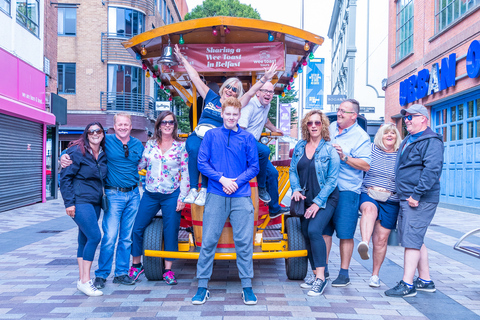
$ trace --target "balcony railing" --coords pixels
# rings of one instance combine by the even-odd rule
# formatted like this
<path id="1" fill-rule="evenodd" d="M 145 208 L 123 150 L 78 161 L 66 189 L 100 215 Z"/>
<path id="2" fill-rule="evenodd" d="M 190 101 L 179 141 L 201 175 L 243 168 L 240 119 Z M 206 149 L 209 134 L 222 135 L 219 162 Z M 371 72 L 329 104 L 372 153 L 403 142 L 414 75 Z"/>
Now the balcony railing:
<path id="1" fill-rule="evenodd" d="M 110 5 L 120 5 L 127 6 L 135 8 L 143 9 L 146 13 L 150 15 L 154 15 L 155 13 L 155 0 L 102 0 L 102 4 L 105 5 L 105 4 Z"/>
<path id="2" fill-rule="evenodd" d="M 113 33 L 101 33 L 102 40 L 101 45 L 101 62 L 110 61 L 115 61 L 131 63 L 135 64 L 140 65 L 138 61 L 125 49 L 121 43 L 129 38 L 121 34 Z"/>
<path id="3" fill-rule="evenodd" d="M 155 106 L 155 102 L 153 98 L 147 95 L 137 94 L 133 93 L 113 92 L 101 92 L 100 102 L 100 106 L 102 111 L 121 111 L 141 113 L 147 117 L 151 119 L 155 119 L 155 114 L 154 110 Z"/>

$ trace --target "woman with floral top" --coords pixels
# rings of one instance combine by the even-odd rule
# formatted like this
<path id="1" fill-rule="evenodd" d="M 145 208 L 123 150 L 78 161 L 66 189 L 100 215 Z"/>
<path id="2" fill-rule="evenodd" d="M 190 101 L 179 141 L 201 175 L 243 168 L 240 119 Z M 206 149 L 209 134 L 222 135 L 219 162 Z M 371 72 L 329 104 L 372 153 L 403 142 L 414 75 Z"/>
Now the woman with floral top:
<path id="1" fill-rule="evenodd" d="M 136 281 L 143 271 L 141 260 L 144 231 L 160 209 L 162 210 L 164 243 L 164 251 L 178 251 L 178 235 L 182 210 L 185 205 L 184 200 L 189 190 L 188 157 L 185 147 L 185 142 L 178 137 L 177 131 L 178 125 L 175 115 L 169 111 L 163 111 L 158 117 L 155 124 L 154 135 L 147 143 L 141 160 L 139 164 L 139 169 L 147 169 L 145 188 L 139 207 L 133 229 L 132 247 L 133 264 L 128 275 Z M 165 272 L 162 278 L 170 285 L 177 284 L 174 273 L 171 269 L 173 261 L 167 258 L 165 262 Z"/>

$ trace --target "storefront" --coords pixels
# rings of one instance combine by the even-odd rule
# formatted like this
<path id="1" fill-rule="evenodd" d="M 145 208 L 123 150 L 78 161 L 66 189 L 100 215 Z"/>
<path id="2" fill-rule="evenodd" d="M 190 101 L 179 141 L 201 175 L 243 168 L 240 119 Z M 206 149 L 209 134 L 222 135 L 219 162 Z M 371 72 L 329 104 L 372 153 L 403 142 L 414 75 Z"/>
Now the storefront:
<path id="1" fill-rule="evenodd" d="M 39 202 L 46 201 L 46 182 L 48 169 L 46 165 L 46 142 L 48 125 L 55 125 L 55 116 L 45 109 L 45 74 L 18 58 L 0 48 L 0 69 L 2 73 L 0 80 L 0 196 L 0 212 Z"/>

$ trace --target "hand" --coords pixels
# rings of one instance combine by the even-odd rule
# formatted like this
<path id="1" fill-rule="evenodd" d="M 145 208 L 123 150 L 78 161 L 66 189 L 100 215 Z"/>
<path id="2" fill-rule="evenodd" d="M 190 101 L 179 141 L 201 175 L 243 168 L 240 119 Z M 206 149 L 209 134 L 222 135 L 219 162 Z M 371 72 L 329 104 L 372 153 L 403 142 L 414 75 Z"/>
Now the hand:
<path id="1" fill-rule="evenodd" d="M 229 195 L 232 193 L 229 191 L 224 187 L 221 189 L 223 189 L 223 193 L 224 192 L 228 195 Z"/>
<path id="2" fill-rule="evenodd" d="M 314 218 L 319 210 L 319 209 L 318 205 L 314 203 L 307 209 L 304 216 L 306 219 L 313 218 Z"/>
<path id="3" fill-rule="evenodd" d="M 177 201 L 176 211 L 178 212 L 183 210 L 185 206 L 185 203 L 180 200 Z"/>
<path id="4" fill-rule="evenodd" d="M 410 196 L 408 199 L 406 199 L 410 207 L 418 207 L 419 203 L 419 201 L 415 200 Z"/>
<path id="5" fill-rule="evenodd" d="M 76 217 L 75 216 L 75 206 L 71 206 L 67 208 L 66 207 L 66 211 L 67 215 L 71 217 L 72 218 Z"/>
<path id="6" fill-rule="evenodd" d="M 73 163 L 68 154 L 65 154 L 61 156 L 60 161 L 62 168 L 65 168 L 69 166 Z"/>
<path id="7" fill-rule="evenodd" d="M 274 129 L 276 130 L 273 132 L 279 133 L 282 137 L 284 135 L 283 131 L 282 131 L 279 129 Z"/>
<path id="8" fill-rule="evenodd" d="M 223 188 L 227 190 L 228 192 L 225 193 L 229 194 L 233 194 L 238 188 L 238 186 L 236 182 L 234 182 L 238 179 L 232 179 L 224 177 L 221 177 L 219 181 L 223 186 Z"/>
<path id="9" fill-rule="evenodd" d="M 295 201 L 299 201 L 301 198 L 302 200 L 306 198 L 306 196 L 302 195 L 299 191 L 295 191 L 292 195 L 291 198 L 295 200 Z"/>
<path id="10" fill-rule="evenodd" d="M 183 62 L 182 61 L 184 58 L 178 46 L 178 44 L 175 44 L 174 51 L 174 53 L 176 57 L 179 62 Z"/>
<path id="11" fill-rule="evenodd" d="M 332 145 L 336 150 L 341 160 L 344 161 L 345 156 L 343 152 L 343 150 L 341 146 L 337 144 L 332 144 Z"/>
<path id="12" fill-rule="evenodd" d="M 267 71 L 266 67 L 265 70 L 265 75 L 266 81 L 270 81 L 272 79 L 276 72 L 277 66 L 275 60 Z"/>

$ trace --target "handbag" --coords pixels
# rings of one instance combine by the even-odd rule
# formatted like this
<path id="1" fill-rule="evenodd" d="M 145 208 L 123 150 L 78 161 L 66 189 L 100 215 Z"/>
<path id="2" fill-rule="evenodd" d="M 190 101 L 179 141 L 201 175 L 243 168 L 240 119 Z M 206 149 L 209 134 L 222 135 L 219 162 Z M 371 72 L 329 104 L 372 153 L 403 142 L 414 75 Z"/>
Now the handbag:
<path id="1" fill-rule="evenodd" d="M 291 200 L 290 211 L 290 215 L 293 217 L 303 217 L 305 213 L 305 199 L 299 199 L 298 201 L 293 199 Z M 300 192 L 304 197 L 305 195 L 305 186 Z"/>
<path id="2" fill-rule="evenodd" d="M 100 177 L 102 177 L 100 169 L 97 162 L 97 168 L 99 172 L 99 176 L 102 183 L 102 189 L 103 193 L 101 201 L 101 207 L 104 212 L 104 213 L 108 211 L 109 207 L 109 200 L 106 194 L 105 195 L 105 191 L 104 180 Z"/>
<path id="3" fill-rule="evenodd" d="M 198 137 L 202 139 L 205 135 L 208 130 L 215 128 L 215 126 L 210 124 L 198 124 L 194 131 L 197 136 Z"/>
<path id="4" fill-rule="evenodd" d="M 368 196 L 375 200 L 382 202 L 384 202 L 388 200 L 388 199 L 392 194 L 393 193 L 384 188 L 380 187 L 369 187 L 367 190 L 367 192 Z"/>

